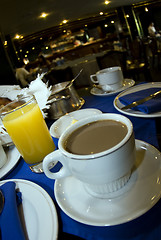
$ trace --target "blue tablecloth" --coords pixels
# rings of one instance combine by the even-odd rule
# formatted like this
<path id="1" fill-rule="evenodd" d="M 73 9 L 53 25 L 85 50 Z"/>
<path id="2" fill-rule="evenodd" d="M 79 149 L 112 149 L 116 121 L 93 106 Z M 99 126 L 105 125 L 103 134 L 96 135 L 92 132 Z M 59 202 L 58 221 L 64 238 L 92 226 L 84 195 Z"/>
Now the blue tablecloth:
<path id="1" fill-rule="evenodd" d="M 48 178 L 43 174 L 38 174 L 32 173 L 28 166 L 21 158 L 16 167 L 3 179 L 24 179 L 32 181 L 38 184 L 46 190 L 49 194 L 53 200 L 57 210 L 59 221 L 59 233 L 63 232 L 75 235 L 87 240 L 124 240 L 128 239 L 133 240 L 157 240 L 161 239 L 161 200 L 150 210 L 147 213 L 140 217 L 127 223 L 122 224 L 115 226 L 105 227 L 101 227 L 89 226 L 78 222 L 74 220 L 69 217 L 59 208 L 54 196 L 54 181 Z M 129 117 L 133 124 L 134 128 L 135 138 L 145 141 L 151 144 L 157 148 L 159 148 L 156 134 L 156 130 L 155 119 L 141 118 L 133 117 Z M 100 110 L 105 113 L 120 113 L 113 107 L 113 101 L 115 96 L 104 97 L 92 96 L 84 96 L 85 102 L 83 108 L 96 108 Z M 52 121 L 49 121 L 49 125 L 51 125 Z"/>

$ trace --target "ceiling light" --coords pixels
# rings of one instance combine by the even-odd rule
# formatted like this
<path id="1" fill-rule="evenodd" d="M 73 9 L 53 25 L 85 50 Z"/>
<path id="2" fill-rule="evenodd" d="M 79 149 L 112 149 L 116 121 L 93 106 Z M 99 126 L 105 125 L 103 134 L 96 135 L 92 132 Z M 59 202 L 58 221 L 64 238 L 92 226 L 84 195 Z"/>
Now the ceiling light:
<path id="1" fill-rule="evenodd" d="M 148 12 L 148 8 L 146 7 L 145 6 L 145 11 Z"/>
<path id="2" fill-rule="evenodd" d="M 46 18 L 49 14 L 44 12 L 42 14 L 41 12 L 40 18 Z"/>
<path id="3" fill-rule="evenodd" d="M 107 5 L 111 2 L 106 0 L 105 3 Z"/>
<path id="4" fill-rule="evenodd" d="M 67 20 L 63 20 L 62 23 L 65 24 L 69 21 Z"/>
<path id="5" fill-rule="evenodd" d="M 18 34 L 16 34 L 14 38 L 16 39 L 20 39 L 20 35 Z"/>
<path id="6" fill-rule="evenodd" d="M 14 38 L 15 39 L 22 39 L 24 37 L 22 35 L 16 34 Z"/>
<path id="7" fill-rule="evenodd" d="M 112 24 L 114 24 L 114 21 L 111 21 Z"/>
<path id="8" fill-rule="evenodd" d="M 100 12 L 100 15 L 103 15 L 103 12 Z"/>
<path id="9" fill-rule="evenodd" d="M 104 27 L 108 27 L 107 23 L 106 25 L 105 23 Z"/>

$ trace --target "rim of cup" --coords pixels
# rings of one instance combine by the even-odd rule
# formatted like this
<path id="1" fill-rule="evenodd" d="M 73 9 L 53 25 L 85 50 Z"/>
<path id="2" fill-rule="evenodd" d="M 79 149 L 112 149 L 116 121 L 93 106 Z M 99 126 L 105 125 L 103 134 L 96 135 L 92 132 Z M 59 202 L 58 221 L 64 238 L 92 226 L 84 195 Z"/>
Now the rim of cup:
<path id="1" fill-rule="evenodd" d="M 113 67 L 104 68 L 104 69 L 98 71 L 96 74 L 102 74 L 111 73 L 119 70 L 123 71 L 122 70 L 120 66 L 115 66 Z"/>
<path id="2" fill-rule="evenodd" d="M 114 114 L 106 113 L 104 114 L 100 114 L 93 116 L 88 117 L 84 119 L 80 120 L 72 125 L 68 128 L 65 131 L 60 137 L 58 143 L 58 147 L 65 156 L 70 158 L 80 160 L 78 159 L 85 160 L 89 160 L 97 157 L 98 158 L 113 152 L 115 151 L 124 145 L 130 138 L 133 132 L 133 126 L 131 121 L 126 117 L 120 114 Z M 126 136 L 117 144 L 111 148 L 107 150 L 97 153 L 85 155 L 79 155 L 71 153 L 70 153 L 63 148 L 64 143 L 70 134 L 75 130 L 80 127 L 92 122 L 98 121 L 99 120 L 112 120 L 116 121 L 121 122 L 127 126 L 127 131 L 128 129 Z"/>

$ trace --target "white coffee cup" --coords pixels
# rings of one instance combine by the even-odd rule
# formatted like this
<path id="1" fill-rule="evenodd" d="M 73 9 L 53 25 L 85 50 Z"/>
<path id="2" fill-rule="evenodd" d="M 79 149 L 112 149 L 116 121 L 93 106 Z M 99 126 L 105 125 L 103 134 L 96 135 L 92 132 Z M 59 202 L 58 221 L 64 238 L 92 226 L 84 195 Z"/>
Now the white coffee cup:
<path id="1" fill-rule="evenodd" d="M 0 168 L 2 168 L 5 164 L 7 160 L 7 157 L 2 145 L 2 143 L 0 140 Z"/>
<path id="2" fill-rule="evenodd" d="M 84 119 L 77 122 L 71 126 L 63 133 L 59 139 L 58 145 L 59 149 L 51 153 L 44 158 L 43 163 L 43 169 L 46 176 L 52 179 L 58 179 L 66 177 L 72 175 L 83 183 L 87 191 L 94 196 L 103 198 L 108 197 L 109 193 L 113 192 L 118 190 L 126 184 L 129 179 L 131 175 L 131 170 L 134 164 L 135 160 L 135 142 L 132 123 L 128 118 L 123 116 L 119 114 L 102 114 L 98 115 L 94 115 L 90 117 Z M 118 144 L 111 148 L 102 152 L 97 153 L 88 155 L 79 155 L 70 153 L 65 150 L 64 144 L 68 138 L 71 133 L 80 127 L 92 122 L 98 121 L 99 120 L 111 120 L 118 121 L 125 124 L 127 127 L 127 133 L 125 137 Z M 58 172 L 54 173 L 49 170 L 50 164 L 57 161 L 61 162 L 63 166 Z"/>
<path id="3" fill-rule="evenodd" d="M 123 74 L 121 68 L 122 67 L 116 66 L 115 67 L 111 67 L 103 69 L 99 71 L 95 74 L 91 75 L 90 76 L 92 82 L 100 85 L 102 89 L 102 90 L 107 91 L 114 91 L 122 87 L 123 83 Z"/>
<path id="4" fill-rule="evenodd" d="M 118 190 L 126 184 L 129 179 L 131 174 L 131 170 L 134 164 L 135 160 L 135 140 L 133 131 L 133 127 L 131 122 L 128 118 L 123 116 L 119 114 L 110 114 L 101 114 L 86 118 L 77 122 L 71 126 L 63 133 L 59 139 L 58 145 L 59 149 L 51 153 L 44 158 L 43 163 L 43 169 L 46 176 L 52 179 L 58 179 L 66 177 L 72 175 L 79 180 L 84 184 L 86 190 L 94 196 L 99 197 L 107 197 L 109 193 L 113 192 Z M 79 155 L 70 153 L 66 151 L 64 145 L 70 134 L 74 131 L 80 127 L 92 122 L 98 121 L 99 120 L 112 120 L 121 122 L 127 126 L 127 133 L 123 139 L 118 144 L 111 148 L 102 152 L 97 153 L 88 155 Z M 61 162 L 63 166 L 58 172 L 54 173 L 49 170 L 50 164 L 57 161 Z"/>

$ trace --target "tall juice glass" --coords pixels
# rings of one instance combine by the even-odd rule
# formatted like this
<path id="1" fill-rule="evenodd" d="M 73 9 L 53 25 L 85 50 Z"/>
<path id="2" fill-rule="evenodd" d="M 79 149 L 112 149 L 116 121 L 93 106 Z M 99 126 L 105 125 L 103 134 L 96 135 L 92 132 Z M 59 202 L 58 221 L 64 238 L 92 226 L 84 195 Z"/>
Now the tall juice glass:
<path id="1" fill-rule="evenodd" d="M 1 109 L 0 114 L 3 124 L 15 145 L 27 164 L 29 164 L 30 168 L 35 172 L 43 172 L 42 165 L 41 163 L 46 155 L 55 150 L 55 146 L 47 126 L 40 109 L 38 105 L 34 96 L 29 95 L 21 98 L 8 104 Z"/>

